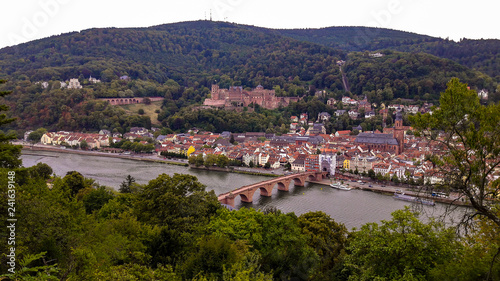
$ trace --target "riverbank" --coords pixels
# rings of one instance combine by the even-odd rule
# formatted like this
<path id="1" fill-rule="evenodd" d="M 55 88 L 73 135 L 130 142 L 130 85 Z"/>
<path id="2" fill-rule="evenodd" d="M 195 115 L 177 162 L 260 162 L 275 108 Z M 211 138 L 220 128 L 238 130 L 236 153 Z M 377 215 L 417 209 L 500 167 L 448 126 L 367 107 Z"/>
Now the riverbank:
<path id="1" fill-rule="evenodd" d="M 190 165 L 188 166 L 192 169 L 197 169 L 211 171 L 215 171 L 233 173 L 250 175 L 254 175 L 272 177 L 277 177 L 282 176 L 281 174 L 263 173 L 265 172 L 255 171 L 247 171 L 235 169 L 234 167 L 226 168 L 214 167 L 198 166 L 198 167 L 194 165 Z"/>
<path id="2" fill-rule="evenodd" d="M 214 167 L 209 168 L 204 166 L 197 167 L 193 165 L 190 165 L 182 160 L 176 161 L 172 161 L 161 159 L 154 155 L 135 155 L 133 154 L 127 155 L 115 153 L 111 153 L 92 151 L 86 151 L 62 148 L 58 147 L 37 145 L 33 146 L 23 144 L 23 154 L 39 156 L 44 156 L 46 155 L 37 154 L 36 151 L 48 151 L 60 153 L 66 153 L 93 156 L 107 157 L 124 159 L 148 162 L 160 163 L 164 164 L 188 167 L 194 169 L 232 173 L 261 176 L 274 177 L 278 177 L 282 175 L 281 173 L 276 174 L 253 170 L 241 170 L 237 167 L 224 168 Z M 58 156 L 49 156 L 53 158 Z"/>
<path id="3" fill-rule="evenodd" d="M 469 202 L 460 200 L 458 196 L 454 195 L 447 197 L 434 197 L 430 195 L 424 193 L 417 189 L 413 188 L 406 188 L 398 186 L 385 185 L 381 185 L 374 183 L 366 183 L 350 182 L 346 184 L 351 188 L 355 189 L 388 195 L 394 195 L 397 191 L 412 196 L 424 199 L 432 200 L 439 203 L 456 205 L 463 206 L 470 206 Z M 311 183 L 322 185 L 330 186 L 330 179 L 325 179 L 321 181 L 308 181 Z"/>
<path id="4" fill-rule="evenodd" d="M 183 166 L 185 167 L 190 166 L 186 163 L 170 161 L 159 159 L 151 158 L 154 156 L 146 155 L 126 155 L 122 154 L 101 152 L 91 151 L 86 151 L 69 149 L 65 149 L 56 147 L 38 146 L 23 145 L 22 153 L 28 155 L 33 155 L 38 156 L 41 154 L 33 153 L 29 153 L 32 151 L 48 151 L 62 153 L 78 154 L 80 155 L 95 156 L 116 158 L 132 160 L 150 162 L 166 164 L 170 165 Z"/>

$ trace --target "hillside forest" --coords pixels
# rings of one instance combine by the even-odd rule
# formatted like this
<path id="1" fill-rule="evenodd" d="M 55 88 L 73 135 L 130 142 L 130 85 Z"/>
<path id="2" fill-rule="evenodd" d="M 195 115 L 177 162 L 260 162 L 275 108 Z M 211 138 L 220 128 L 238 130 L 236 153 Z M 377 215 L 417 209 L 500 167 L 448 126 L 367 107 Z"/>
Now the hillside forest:
<path id="1" fill-rule="evenodd" d="M 326 107 L 327 98 L 340 99 L 344 96 L 361 99 L 365 96 L 377 109 L 392 103 L 438 104 L 439 95 L 452 77 L 457 77 L 476 90 L 488 90 L 490 103 L 500 100 L 498 80 L 488 68 L 495 59 L 498 42 L 480 41 L 483 65 L 478 62 L 468 63 L 454 57 L 446 58 L 437 53 L 406 49 L 402 52 L 390 47 L 379 51 L 383 57 L 371 57 L 373 47 L 367 46 L 362 50 L 355 50 L 344 45 L 330 46 L 328 42 L 336 38 L 347 40 L 348 35 L 357 32 L 356 28 L 337 30 L 321 41 L 315 40 L 318 30 L 297 30 L 301 35 L 300 40 L 292 38 L 291 31 L 265 29 L 222 22 L 200 21 L 162 25 L 148 28 L 111 28 L 86 30 L 43 39 L 0 50 L 0 78 L 8 81 L 1 89 L 13 91 L 7 100 L 17 121 L 5 127 L 20 136 L 24 131 L 43 127 L 49 130 L 68 130 L 94 132 L 104 129 L 117 132 L 125 132 L 132 126 L 160 127 L 168 131 L 184 131 L 194 126 L 211 131 L 229 130 L 234 132 L 251 131 L 281 132 L 283 123 L 288 128 L 290 116 L 306 112 L 312 117 L 323 111 L 331 113 L 338 108 Z M 260 85 L 267 89 L 274 89 L 277 96 L 297 96 L 302 98 L 300 102 L 272 112 L 257 108 L 251 112 L 230 113 L 210 110 L 206 113 L 193 113 L 192 110 L 210 96 L 211 85 L 216 83 L 222 88 L 241 85 L 248 90 Z M 98 99 L 112 97 L 165 97 L 164 101 L 154 118 L 107 105 Z M 392 45 L 405 46 L 418 46 L 423 42 L 447 45 L 446 41 L 419 36 L 409 33 L 381 30 L 380 37 L 392 35 Z M 339 117 L 331 120 L 326 126 L 330 132 L 354 127 L 363 123 L 366 128 L 382 128 L 382 121 L 370 122 L 366 120 L 350 121 Z M 76 77 L 82 85 L 82 89 L 62 89 L 60 83 Z M 230 125 L 244 120 L 240 129 Z M 91 83 L 89 77 L 100 79 L 101 83 Z M 342 84 L 343 74 L 349 85 Z M 316 92 L 325 90 L 325 94 L 317 96 Z M 346 62 L 340 68 L 338 61 Z M 193 114 L 207 117 L 195 118 Z M 192 120 L 179 125 L 184 120 Z"/>

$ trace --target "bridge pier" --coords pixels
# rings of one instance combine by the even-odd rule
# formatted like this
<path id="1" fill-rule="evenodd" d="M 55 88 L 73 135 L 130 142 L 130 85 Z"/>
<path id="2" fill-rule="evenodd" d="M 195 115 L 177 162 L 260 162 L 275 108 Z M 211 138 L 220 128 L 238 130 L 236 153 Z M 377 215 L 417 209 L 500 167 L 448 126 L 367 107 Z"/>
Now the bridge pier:
<path id="1" fill-rule="evenodd" d="M 234 196 L 231 192 L 230 194 L 226 196 L 222 199 L 219 199 L 219 201 L 220 203 L 228 205 L 234 208 L 235 206 L 235 194 Z"/>
<path id="2" fill-rule="evenodd" d="M 278 190 L 285 191 L 289 191 L 289 187 L 291 180 L 292 179 L 288 179 L 284 180 L 280 181 L 282 182 L 278 182 Z"/>
<path id="3" fill-rule="evenodd" d="M 260 195 L 266 197 L 270 197 L 272 196 L 272 192 L 274 184 L 275 183 L 270 183 L 272 184 L 266 184 L 257 188 L 260 189 Z"/>
<path id="4" fill-rule="evenodd" d="M 303 187 L 305 184 L 305 180 L 306 180 L 304 176 L 304 178 L 300 177 L 296 178 L 293 178 L 294 184 L 295 186 L 299 186 Z"/>

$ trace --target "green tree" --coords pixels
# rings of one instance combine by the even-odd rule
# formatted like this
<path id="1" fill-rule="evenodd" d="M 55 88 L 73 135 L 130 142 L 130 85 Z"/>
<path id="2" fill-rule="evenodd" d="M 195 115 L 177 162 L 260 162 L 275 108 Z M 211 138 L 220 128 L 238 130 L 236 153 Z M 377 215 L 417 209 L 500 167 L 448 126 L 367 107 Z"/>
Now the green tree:
<path id="1" fill-rule="evenodd" d="M 86 140 L 82 140 L 80 143 L 80 147 L 82 150 L 86 150 L 90 147 L 89 146 Z"/>
<path id="2" fill-rule="evenodd" d="M 269 169 L 271 166 L 270 162 L 269 161 L 265 163 L 264 167 L 265 169 Z"/>
<path id="3" fill-rule="evenodd" d="M 188 164 L 193 165 L 195 165 L 196 161 L 196 156 L 194 155 L 190 155 L 188 159 Z"/>
<path id="4" fill-rule="evenodd" d="M 156 225 L 161 229 L 159 233 L 153 237 L 150 243 L 149 253 L 152 257 L 152 264 L 162 263 L 165 264 L 177 261 L 188 247 L 192 247 L 196 242 L 196 238 L 203 231 L 204 227 L 221 206 L 214 192 L 205 192 L 205 186 L 198 181 L 196 177 L 190 175 L 176 174 L 172 176 L 164 174 L 159 175 L 156 179 L 151 180 L 137 195 L 137 199 L 134 203 L 134 212 L 139 221 L 152 225 Z"/>
<path id="5" fill-rule="evenodd" d="M 307 237 L 308 245 L 316 252 L 320 259 L 320 262 L 314 272 L 312 280 L 337 280 L 341 271 L 343 263 L 342 262 L 345 255 L 345 248 L 347 244 L 347 238 L 348 232 L 346 228 L 343 224 L 336 223 L 331 217 L 322 212 L 310 212 L 302 215 L 298 218 L 298 223 L 302 233 Z"/>
<path id="6" fill-rule="evenodd" d="M 493 104 L 486 106 L 482 106 L 476 92 L 468 89 L 466 84 L 461 83 L 456 78 L 449 81 L 447 90 L 441 95 L 439 108 L 435 109 L 432 114 L 418 114 L 410 120 L 419 135 L 430 139 L 435 145 L 439 145 L 444 148 L 446 154 L 442 157 L 430 157 L 435 166 L 445 177 L 443 184 L 445 188 L 459 191 L 462 195 L 468 199 L 478 215 L 486 217 L 494 222 L 500 229 L 500 217 L 493 213 L 489 198 L 498 196 L 498 190 L 489 178 L 500 163 L 500 125 L 500 104 Z M 444 133 L 444 137 L 438 137 L 438 133 Z"/>
<path id="7" fill-rule="evenodd" d="M 443 181 L 436 186 L 441 189 L 457 191 L 470 202 L 474 210 L 470 217 L 483 217 L 492 221 L 500 230 L 500 215 L 495 211 L 498 207 L 498 203 L 489 199 L 498 197 L 500 181 L 492 181 L 491 177 L 500 163 L 500 125 L 500 103 L 485 106 L 481 104 L 476 91 L 468 89 L 466 84 L 460 83 L 459 79 L 455 78 L 449 81 L 447 90 L 440 96 L 440 107 L 435 109 L 432 114 L 418 114 L 414 117 L 410 117 L 413 126 L 416 130 L 416 136 L 423 136 L 444 149 L 444 155 L 438 157 L 434 156 L 430 158 L 437 172 L 444 176 Z M 500 245 L 497 250 L 500 254 Z"/>
<path id="8" fill-rule="evenodd" d="M 127 175 L 126 179 L 120 184 L 119 192 L 124 193 L 132 193 L 133 190 L 132 189 L 134 183 L 136 182 L 135 178 L 130 175 Z"/>
<path id="9" fill-rule="evenodd" d="M 127 263 L 129 264 L 118 265 L 105 268 L 94 273 L 94 277 L 98 280 L 106 281 L 125 280 L 158 280 L 181 281 L 181 277 L 176 274 L 171 266 L 165 266 L 161 265 L 157 268 L 153 269 L 145 265 L 134 263 Z"/>
<path id="10" fill-rule="evenodd" d="M 203 164 L 204 164 L 205 167 L 211 167 L 215 165 L 217 161 L 217 155 L 213 154 L 208 154 L 205 159 Z"/>
<path id="11" fill-rule="evenodd" d="M 42 252 L 38 254 L 27 254 L 19 263 L 20 269 L 16 269 L 16 272 L 13 274 L 8 274 L 0 276 L 1 277 L 7 277 L 11 280 L 48 280 L 56 281 L 61 280 L 57 276 L 59 270 L 55 264 L 50 265 L 36 266 L 30 266 L 31 264 L 35 264 L 37 260 L 43 259 L 47 252 Z"/>
<path id="12" fill-rule="evenodd" d="M 222 154 L 221 154 L 217 156 L 216 162 L 215 164 L 219 167 L 223 168 L 228 166 L 229 162 L 229 158 L 226 156 Z"/>
<path id="13" fill-rule="evenodd" d="M 48 165 L 44 163 L 38 163 L 34 166 L 30 167 L 33 176 L 36 177 L 40 177 L 46 180 L 49 179 L 53 172 L 52 168 Z"/>
<path id="14" fill-rule="evenodd" d="M 202 166 L 203 165 L 205 161 L 204 162 L 204 157 L 202 153 L 198 153 L 200 154 L 196 155 L 195 159 L 195 163 L 194 163 L 196 167 Z"/>
<path id="15" fill-rule="evenodd" d="M 32 132 L 28 135 L 28 140 L 32 143 L 36 143 L 40 142 L 41 139 L 44 134 L 48 132 L 47 131 L 45 128 L 40 128 Z"/>
<path id="16" fill-rule="evenodd" d="M 140 115 L 144 115 L 145 113 L 144 108 L 143 110 L 142 108 L 138 110 L 138 114 Z"/>
<path id="17" fill-rule="evenodd" d="M 81 190 L 87 187 L 88 187 L 82 174 L 76 171 L 69 171 L 63 179 L 62 179 L 65 186 L 69 189 L 72 196 L 74 196 Z"/>
<path id="18" fill-rule="evenodd" d="M 184 276 L 185 280 L 191 280 L 198 275 L 203 275 L 207 277 L 211 280 L 222 280 L 224 269 L 229 268 L 234 264 L 239 262 L 243 259 L 242 250 L 238 247 L 245 247 L 245 244 L 237 245 L 225 237 L 207 236 L 209 237 L 204 237 L 198 242 L 196 247 L 197 251 L 191 255 L 184 264 Z"/>
<path id="19" fill-rule="evenodd" d="M 19 220 L 16 224 L 16 257 L 29 259 L 28 255 L 35 255 L 45 252 L 43 262 L 35 258 L 29 266 L 32 269 L 47 266 L 52 266 L 56 264 L 62 274 L 68 270 L 71 258 L 71 249 L 77 247 L 82 224 L 86 217 L 82 203 L 75 200 L 69 196 L 70 192 L 61 179 L 57 178 L 52 189 L 48 188 L 45 180 L 39 176 L 35 175 L 15 189 L 23 191 L 16 193 L 16 209 L 23 220 Z M 1 267 L 3 273 L 5 257 L 3 254 Z M 6 181 L 0 180 L 0 184 L 7 186 Z M 16 177 L 21 176 L 22 171 L 16 172 Z M 1 244 L 1 253 L 7 253 Z M 18 273 L 23 271 L 19 268 L 15 268 Z M 41 277 L 33 280 L 47 280 Z M 50 272 L 51 275 L 57 276 L 55 272 Z M 1 231 L 3 237 L 7 232 Z M 7 178 L 5 171 L 5 177 L 2 173 L 2 177 Z M 22 280 L 31 280 L 24 277 Z M 31 271 L 27 276 L 35 272 Z M 40 273 L 36 273 L 33 277 Z"/>
<path id="20" fill-rule="evenodd" d="M 382 221 L 381 225 L 370 223 L 362 226 L 360 230 L 352 233 L 352 237 L 347 248 L 350 254 L 346 257 L 346 267 L 350 270 L 352 280 L 429 280 L 431 272 L 434 268 L 441 266 L 454 257 L 456 252 L 460 247 L 453 229 L 445 229 L 442 224 L 432 221 L 427 224 L 420 222 L 417 214 L 413 213 L 408 209 L 392 212 L 392 221 Z"/>
<path id="21" fill-rule="evenodd" d="M 291 165 L 288 161 L 284 166 L 285 170 L 291 170 Z"/>
<path id="22" fill-rule="evenodd" d="M 22 160 L 20 159 L 21 151 L 22 146 L 16 145 L 12 145 L 9 141 L 17 138 L 14 134 L 6 135 L 0 131 L 0 167 L 9 168 L 14 168 L 22 166 Z M 16 118 L 7 118 L 7 115 L 4 113 L 0 113 L 0 126 L 8 124 L 13 122 Z M 4 104 L 0 104 L 0 112 L 6 111 L 10 110 L 8 106 Z M 0 91 L 0 97 L 4 97 L 10 94 L 10 91 Z M 0 80 L 0 85 L 4 84 L 7 81 L 3 80 Z"/>
<path id="23" fill-rule="evenodd" d="M 109 200 L 113 199 L 113 196 L 111 192 L 104 187 L 102 186 L 97 188 L 96 188 L 91 191 L 83 196 L 82 200 L 84 204 L 87 213 L 90 214 L 94 211 L 96 211 L 102 208 Z"/>
<path id="24" fill-rule="evenodd" d="M 394 183 L 398 184 L 400 181 L 396 174 L 395 173 L 391 179 Z"/>
<path id="25" fill-rule="evenodd" d="M 252 209 L 243 208 L 237 211 L 230 211 L 226 209 L 221 209 L 215 217 L 210 222 L 208 228 L 211 233 L 218 237 L 226 237 L 232 241 L 244 241 L 262 256 L 261 265 L 262 271 L 268 273 L 273 272 L 274 278 L 282 280 L 308 279 L 312 275 L 314 268 L 319 264 L 319 258 L 315 251 L 307 245 L 307 237 L 301 233 L 301 229 L 297 222 L 297 218 L 293 213 L 283 214 L 280 212 L 270 212 L 266 213 Z"/>

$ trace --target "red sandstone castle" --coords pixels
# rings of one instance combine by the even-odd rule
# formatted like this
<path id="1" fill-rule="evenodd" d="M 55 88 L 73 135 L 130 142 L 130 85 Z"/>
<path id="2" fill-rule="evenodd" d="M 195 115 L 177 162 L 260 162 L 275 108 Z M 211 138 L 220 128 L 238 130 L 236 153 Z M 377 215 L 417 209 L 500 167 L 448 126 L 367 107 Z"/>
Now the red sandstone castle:
<path id="1" fill-rule="evenodd" d="M 300 97 L 275 97 L 275 90 L 266 90 L 260 85 L 250 91 L 246 91 L 240 86 L 232 86 L 227 89 L 220 89 L 218 85 L 212 85 L 211 98 L 204 101 L 204 106 L 222 107 L 229 109 L 239 107 L 247 107 L 252 104 L 257 104 L 262 107 L 268 109 L 275 109 L 281 106 L 288 106 L 292 102 L 297 102 Z"/>

